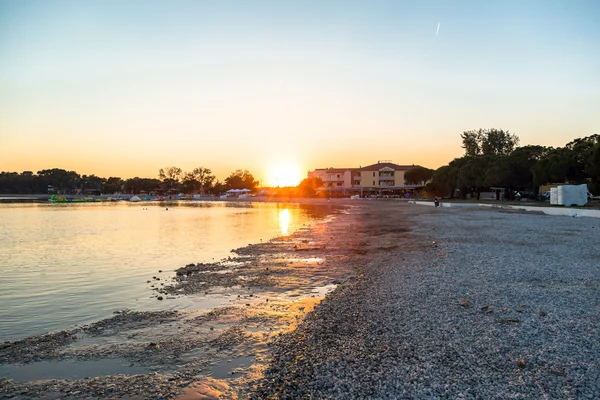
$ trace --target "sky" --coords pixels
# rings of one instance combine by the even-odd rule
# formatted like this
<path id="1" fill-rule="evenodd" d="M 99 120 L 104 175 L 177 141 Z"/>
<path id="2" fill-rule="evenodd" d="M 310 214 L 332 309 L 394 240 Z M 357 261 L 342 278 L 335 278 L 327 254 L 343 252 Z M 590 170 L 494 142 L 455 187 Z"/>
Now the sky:
<path id="1" fill-rule="evenodd" d="M 285 1 L 148 0 L 58 1 L 0 0 L 0 172 L 59 168 L 106 177 L 158 177 L 158 169 L 174 165 L 188 171 L 200 166 L 210 168 L 220 181 L 237 169 L 247 169 L 265 185 L 283 184 L 316 168 L 365 166 L 381 160 L 437 168 L 462 155 L 460 133 L 471 129 L 500 128 L 519 135 L 521 145 L 561 146 L 574 139 L 600 132 L 600 3 L 594 0 L 492 1 Z"/>

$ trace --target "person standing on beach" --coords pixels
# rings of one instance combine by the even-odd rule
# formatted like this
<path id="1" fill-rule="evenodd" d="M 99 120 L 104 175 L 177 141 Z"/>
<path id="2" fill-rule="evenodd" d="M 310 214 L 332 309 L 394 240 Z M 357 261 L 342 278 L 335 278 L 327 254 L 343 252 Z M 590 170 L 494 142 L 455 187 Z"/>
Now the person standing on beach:
<path id="1" fill-rule="evenodd" d="M 435 207 L 439 207 L 440 203 L 439 202 L 439 198 L 436 196 L 434 199 L 434 205 Z"/>

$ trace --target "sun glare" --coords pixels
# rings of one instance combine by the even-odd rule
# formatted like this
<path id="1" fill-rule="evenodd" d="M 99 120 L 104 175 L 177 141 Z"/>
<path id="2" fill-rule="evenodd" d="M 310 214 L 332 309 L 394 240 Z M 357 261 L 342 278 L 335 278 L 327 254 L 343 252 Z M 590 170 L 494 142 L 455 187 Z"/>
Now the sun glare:
<path id="1" fill-rule="evenodd" d="M 271 186 L 287 187 L 288 186 L 297 186 L 303 178 L 301 173 L 300 168 L 297 164 L 290 162 L 283 162 L 281 163 L 273 164 L 269 170 L 269 181 Z"/>
<path id="2" fill-rule="evenodd" d="M 286 236 L 287 234 L 288 236 L 288 232 L 290 221 L 290 216 L 289 211 L 288 209 L 284 209 L 279 211 L 279 223 L 282 235 Z"/>

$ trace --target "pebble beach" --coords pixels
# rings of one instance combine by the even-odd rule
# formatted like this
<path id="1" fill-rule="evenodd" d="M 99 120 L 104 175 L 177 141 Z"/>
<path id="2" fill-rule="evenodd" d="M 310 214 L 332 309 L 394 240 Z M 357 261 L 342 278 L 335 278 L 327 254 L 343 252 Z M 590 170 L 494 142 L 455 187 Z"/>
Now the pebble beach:
<path id="1" fill-rule="evenodd" d="M 600 399 L 600 346 L 599 342 L 600 294 L 600 219 L 560 217 L 532 213 L 476 208 L 431 209 L 417 208 L 397 210 L 384 206 L 370 209 L 361 225 L 376 232 L 378 224 L 389 225 L 390 229 L 369 239 L 370 247 L 383 249 L 396 242 L 398 247 L 365 260 L 356 283 L 339 288 L 309 316 L 299 328 L 278 342 L 274 359 L 252 398 L 426 399 L 495 399 L 514 398 L 533 399 Z M 403 227 L 410 228 L 410 237 L 397 231 Z"/>
<path id="2" fill-rule="evenodd" d="M 96 398 L 201 399 L 216 398 L 457 399 L 533 398 L 564 399 L 600 399 L 600 246 L 600 219 L 551 216 L 533 212 L 471 207 L 435 208 L 390 201 L 331 201 L 347 207 L 331 221 L 274 241 L 237 249 L 248 279 L 238 304 L 203 315 L 126 312 L 77 330 L 0 345 L 0 361 L 14 363 L 51 359 L 89 359 L 109 355 L 127 359 L 133 365 L 152 369 L 152 373 L 86 379 L 16 382 L 0 378 L 0 398 Z M 163 295 L 186 294 L 206 290 L 195 275 L 220 272 L 224 265 L 189 265 L 181 269 Z M 235 369 L 235 377 L 206 375 L 215 359 L 230 361 L 238 356 L 250 361 Z M 336 288 L 323 298 L 314 293 L 301 305 L 280 294 L 298 288 L 325 287 Z M 72 342 L 86 338 L 107 337 L 105 345 L 72 348 Z M 125 343 L 132 325 L 137 329 L 135 340 Z M 41 348 L 42 354 L 32 356 L 31 343 Z M 215 285 L 230 284 L 220 276 Z M 155 367 L 167 364 L 172 367 L 164 370 Z"/>

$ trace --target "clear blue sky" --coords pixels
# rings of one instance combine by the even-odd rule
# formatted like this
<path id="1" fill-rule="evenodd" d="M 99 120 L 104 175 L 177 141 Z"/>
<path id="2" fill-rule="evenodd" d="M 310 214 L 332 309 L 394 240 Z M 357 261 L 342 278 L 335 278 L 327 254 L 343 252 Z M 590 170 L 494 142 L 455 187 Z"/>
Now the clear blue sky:
<path id="1" fill-rule="evenodd" d="M 560 146 L 575 138 L 600 132 L 600 1 L 108 1 L 0 1 L 0 170 L 18 171 L 57 167 L 106 176 L 156 176 L 159 168 L 175 164 L 186 170 L 201 165 L 212 169 L 221 180 L 236 168 L 246 168 L 265 181 L 271 180 L 273 165 L 287 162 L 303 171 L 327 166 L 352 167 L 387 159 L 402 164 L 419 164 L 435 168 L 462 154 L 460 135 L 464 130 L 497 127 L 516 133 L 524 144 Z"/>

